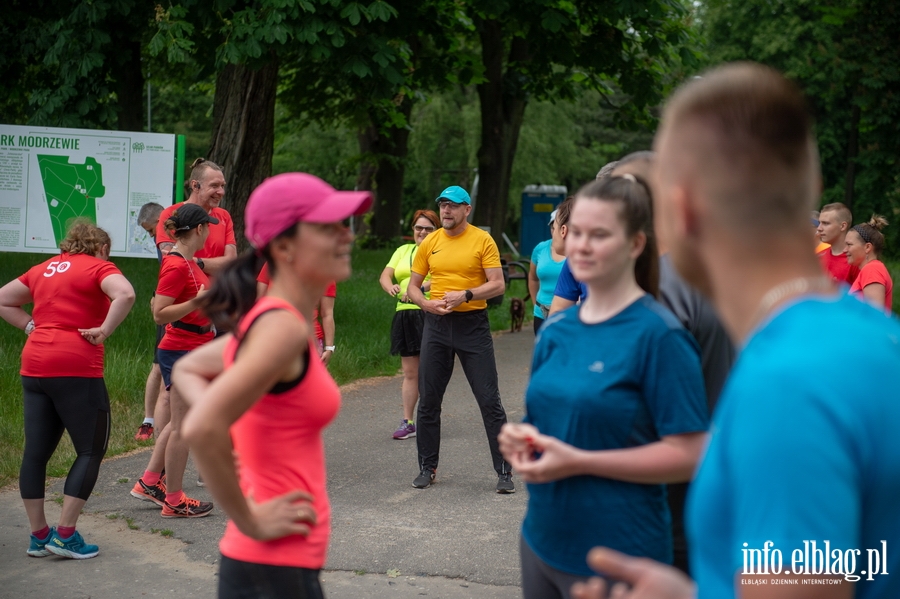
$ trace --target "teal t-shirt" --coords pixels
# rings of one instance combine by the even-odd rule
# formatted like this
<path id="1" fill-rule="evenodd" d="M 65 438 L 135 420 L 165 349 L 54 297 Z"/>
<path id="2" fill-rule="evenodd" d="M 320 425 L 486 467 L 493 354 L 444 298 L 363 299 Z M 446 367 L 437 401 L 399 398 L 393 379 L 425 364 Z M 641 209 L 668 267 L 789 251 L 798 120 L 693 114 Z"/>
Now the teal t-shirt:
<path id="1" fill-rule="evenodd" d="M 550 316 L 539 332 L 534 353 L 531 378 L 526 393 L 526 421 L 535 425 L 540 431 L 581 449 L 596 450 L 634 447 L 658 441 L 663 436 L 707 430 L 708 418 L 698 347 L 673 314 L 647 294 L 604 323 L 588 325 L 580 322 L 578 305 Z M 593 575 L 585 562 L 588 550 L 599 544 L 636 556 L 672 563 L 672 538 L 664 484 L 639 484 L 591 476 L 577 476 L 550 483 L 528 485 L 529 502 L 521 534 L 538 557 L 553 568 L 578 575 Z"/>
<path id="2" fill-rule="evenodd" d="M 724 389 L 714 417 L 710 444 L 690 490 L 686 517 L 692 572 L 698 584 L 699 599 L 726 599 L 735 597 L 735 575 L 744 572 L 744 557 L 772 542 L 769 555 L 780 552 L 782 567 L 793 568 L 793 550 L 800 550 L 798 566 L 812 566 L 813 549 L 841 550 L 845 561 L 849 550 L 859 550 L 854 571 L 863 578 L 855 584 L 855 598 L 900 597 L 900 322 L 852 297 L 843 294 L 835 299 L 809 297 L 780 311 L 753 334 L 741 352 Z M 885 540 L 887 561 L 869 581 L 860 571 L 870 571 L 868 549 L 880 554 Z M 835 346 L 823 348 L 823 339 L 836 340 Z M 809 571 L 811 580 L 824 578 Z"/>
<path id="3" fill-rule="evenodd" d="M 543 318 L 543 314 L 538 304 L 542 304 L 549 309 L 552 302 L 558 279 L 565 260 L 555 261 L 552 256 L 551 245 L 552 240 L 546 240 L 536 245 L 533 251 L 531 260 L 535 267 L 536 272 L 539 282 L 539 290 L 534 306 L 533 315 L 538 318 Z"/>

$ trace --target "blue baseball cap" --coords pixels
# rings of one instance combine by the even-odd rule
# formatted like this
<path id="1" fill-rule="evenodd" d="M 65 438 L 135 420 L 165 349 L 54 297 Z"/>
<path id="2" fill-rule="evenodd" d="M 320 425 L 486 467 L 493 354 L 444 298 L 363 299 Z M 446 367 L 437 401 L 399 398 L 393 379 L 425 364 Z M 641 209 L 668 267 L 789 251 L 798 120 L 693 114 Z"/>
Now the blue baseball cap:
<path id="1" fill-rule="evenodd" d="M 454 203 L 471 205 L 470 195 L 462 188 L 458 186 L 451 186 L 446 188 L 435 201 L 438 202 L 442 199 L 446 199 Z"/>

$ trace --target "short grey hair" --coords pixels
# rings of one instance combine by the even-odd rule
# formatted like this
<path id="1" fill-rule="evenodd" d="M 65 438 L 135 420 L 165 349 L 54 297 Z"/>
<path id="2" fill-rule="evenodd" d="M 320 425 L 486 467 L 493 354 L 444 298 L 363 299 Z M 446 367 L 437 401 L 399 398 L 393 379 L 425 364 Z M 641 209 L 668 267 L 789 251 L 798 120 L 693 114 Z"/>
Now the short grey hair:
<path id="1" fill-rule="evenodd" d="M 163 207 L 159 204 L 152 201 L 141 206 L 137 219 L 137 223 L 140 225 L 149 224 L 159 220 Z"/>

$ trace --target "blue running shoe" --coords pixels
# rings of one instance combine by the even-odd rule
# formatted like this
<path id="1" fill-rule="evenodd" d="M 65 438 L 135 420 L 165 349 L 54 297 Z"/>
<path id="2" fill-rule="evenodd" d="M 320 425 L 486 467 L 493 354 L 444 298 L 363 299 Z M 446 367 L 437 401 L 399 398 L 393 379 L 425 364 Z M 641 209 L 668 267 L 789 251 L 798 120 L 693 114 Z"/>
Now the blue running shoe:
<path id="1" fill-rule="evenodd" d="M 27 552 L 28 555 L 34 557 L 44 557 L 52 554 L 45 546 L 56 531 L 56 529 L 51 527 L 50 532 L 46 538 L 42 540 L 39 539 L 33 535 L 30 535 L 30 546 Z"/>
<path id="2" fill-rule="evenodd" d="M 51 535 L 45 546 L 47 550 L 56 555 L 63 557 L 75 559 L 88 559 L 97 556 L 99 552 L 98 546 L 85 543 L 81 535 L 76 531 L 69 539 L 63 539 L 59 537 L 58 533 L 55 529 Z"/>

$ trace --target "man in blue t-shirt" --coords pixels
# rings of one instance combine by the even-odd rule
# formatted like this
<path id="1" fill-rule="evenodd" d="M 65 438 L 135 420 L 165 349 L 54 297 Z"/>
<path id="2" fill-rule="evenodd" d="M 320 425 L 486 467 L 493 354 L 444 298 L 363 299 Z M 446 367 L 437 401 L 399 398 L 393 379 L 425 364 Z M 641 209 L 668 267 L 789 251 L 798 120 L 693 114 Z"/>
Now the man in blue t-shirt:
<path id="1" fill-rule="evenodd" d="M 741 349 L 714 416 L 709 447 L 693 483 L 688 508 L 688 534 L 695 585 L 680 572 L 649 560 L 638 560 L 604 549 L 594 550 L 588 559 L 594 569 L 631 585 L 624 597 L 830 599 L 900 597 L 900 435 L 900 323 L 838 290 L 822 272 L 808 242 L 808 215 L 818 198 L 821 178 L 808 109 L 798 88 L 768 67 L 746 63 L 723 66 L 687 83 L 668 102 L 657 138 L 656 211 L 673 263 L 685 279 L 710 297 L 731 337 Z M 816 333 L 824 323 L 846 333 L 845 350 L 860 366 L 860 375 L 823 376 Z M 574 587 L 572 597 L 584 599 L 603 597 L 600 581 Z"/>

